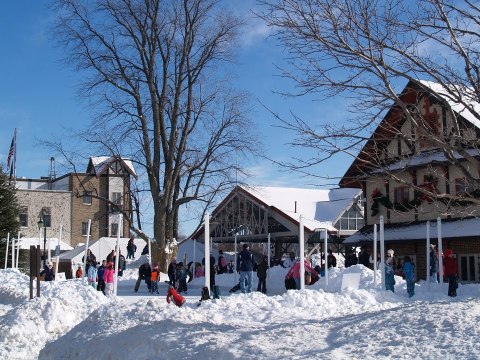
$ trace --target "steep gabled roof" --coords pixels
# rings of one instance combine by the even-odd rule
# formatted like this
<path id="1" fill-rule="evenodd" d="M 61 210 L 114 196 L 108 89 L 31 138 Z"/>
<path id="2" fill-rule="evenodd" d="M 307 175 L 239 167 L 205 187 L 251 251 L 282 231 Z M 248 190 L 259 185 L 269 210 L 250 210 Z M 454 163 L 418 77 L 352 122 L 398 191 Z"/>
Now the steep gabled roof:
<path id="1" fill-rule="evenodd" d="M 87 168 L 87 172 L 95 174 L 97 177 L 103 174 L 109 167 L 113 162 L 119 161 L 129 174 L 137 178 L 137 175 L 133 166 L 132 161 L 126 158 L 119 158 L 115 156 L 98 156 L 96 157 L 90 157 L 90 159 Z"/>
<path id="2" fill-rule="evenodd" d="M 298 228 L 300 220 L 300 216 L 302 216 L 306 232 L 312 232 L 316 229 L 326 229 L 331 232 L 336 232 L 337 230 L 333 225 L 352 205 L 361 194 L 361 190 L 349 188 L 330 189 L 332 190 L 320 189 L 288 188 L 284 187 L 254 187 L 238 186 L 212 211 L 212 218 L 225 209 L 230 201 L 239 194 L 253 201 L 263 208 L 268 209 L 270 213 L 283 219 L 285 223 L 289 223 L 293 228 Z M 190 237 L 195 239 L 204 233 L 204 227 L 202 226 L 193 233 Z"/>
<path id="3" fill-rule="evenodd" d="M 370 137 L 357 156 L 345 173 L 339 183 L 340 187 L 361 187 L 355 176 L 367 166 L 363 164 L 363 160 L 367 160 L 370 155 L 370 150 L 379 144 L 391 141 L 391 135 L 396 130 L 400 129 L 406 120 L 399 109 L 395 106 L 392 106 Z M 427 93 L 432 97 L 440 101 L 449 105 L 453 111 L 474 126 L 480 129 L 480 122 L 476 116 L 468 109 L 464 105 L 454 101 L 445 87 L 440 84 L 432 82 L 431 81 L 410 81 L 405 87 L 399 96 L 406 104 L 414 103 L 418 93 Z M 467 101 L 476 112 L 480 113 L 480 104 L 471 101 Z"/>

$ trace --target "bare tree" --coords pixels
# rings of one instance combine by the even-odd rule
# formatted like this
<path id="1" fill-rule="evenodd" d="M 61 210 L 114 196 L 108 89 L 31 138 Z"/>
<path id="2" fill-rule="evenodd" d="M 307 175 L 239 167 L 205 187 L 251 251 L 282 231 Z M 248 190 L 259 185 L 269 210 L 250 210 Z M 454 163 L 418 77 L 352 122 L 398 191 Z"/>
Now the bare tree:
<path id="1" fill-rule="evenodd" d="M 255 138 L 249 131 L 248 96 L 232 89 L 227 78 L 222 77 L 231 59 L 242 20 L 221 8 L 217 0 L 177 0 L 171 1 L 149 0 L 99 0 L 87 2 L 74 0 L 57 0 L 55 9 L 58 16 L 57 35 L 65 49 L 67 61 L 86 73 L 81 95 L 88 96 L 99 113 L 84 135 L 92 142 L 116 151 L 114 155 L 128 156 L 139 166 L 144 168 L 153 205 L 154 219 L 153 229 L 156 242 L 153 249 L 153 256 L 162 266 L 166 265 L 165 247 L 178 233 L 179 206 L 192 201 L 210 202 L 212 195 L 231 186 L 239 158 L 247 157 L 253 153 Z"/>
<path id="2" fill-rule="evenodd" d="M 479 162 L 478 141 L 480 118 L 476 104 L 480 103 L 479 40 L 480 8 L 477 1 L 421 0 L 415 2 L 371 0 L 259 0 L 260 8 L 259 15 L 273 29 L 273 35 L 288 52 L 288 65 L 282 68 L 282 75 L 294 81 L 299 91 L 294 96 L 312 94 L 322 99 L 341 95 L 352 116 L 344 122 L 314 124 L 294 116 L 289 119 L 279 117 L 281 126 L 296 133 L 296 138 L 290 143 L 294 146 L 316 149 L 319 156 L 308 159 L 302 158 L 281 165 L 315 176 L 316 166 L 339 154 L 346 154 L 355 159 L 355 169 L 348 169 L 353 182 L 373 171 L 390 179 L 405 183 L 405 179 L 398 178 L 392 168 L 392 163 L 409 154 L 416 154 L 415 146 L 423 142 L 423 149 L 439 149 L 445 161 L 459 167 L 469 182 L 478 188 L 480 181 L 468 168 L 473 164 L 478 168 Z M 431 121 L 429 111 L 423 112 L 418 108 L 420 100 L 429 101 L 430 95 L 453 117 L 453 125 L 443 132 Z M 454 201 L 465 200 L 453 194 L 439 193 L 428 187 L 411 182 L 407 184 L 424 195 Z M 387 144 L 397 138 L 403 149 L 395 154 L 385 154 Z M 407 120 L 414 130 L 409 133 L 401 130 L 399 125 Z M 478 196 L 467 195 L 469 201 L 479 204 Z M 467 113 L 470 118 L 469 122 L 462 119 Z M 458 109 L 466 109 L 459 117 Z M 398 91 L 407 84 L 405 92 Z"/>

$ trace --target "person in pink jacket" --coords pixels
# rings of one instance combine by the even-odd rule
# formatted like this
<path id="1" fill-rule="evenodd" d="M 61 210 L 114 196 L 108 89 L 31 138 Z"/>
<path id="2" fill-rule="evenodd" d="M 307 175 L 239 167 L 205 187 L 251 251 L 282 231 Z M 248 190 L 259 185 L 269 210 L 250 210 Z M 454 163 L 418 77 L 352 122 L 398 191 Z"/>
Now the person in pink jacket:
<path id="1" fill-rule="evenodd" d="M 296 261 L 291 267 L 285 278 L 286 279 L 294 278 L 296 286 L 297 290 L 301 289 L 300 288 L 300 261 Z M 307 279 L 311 278 L 316 277 L 318 278 L 318 274 L 311 266 L 307 259 L 304 259 L 304 269 L 306 273 L 310 274 L 310 276 L 305 276 L 305 281 L 306 285 L 310 285 L 310 280 Z"/>
<path id="2" fill-rule="evenodd" d="M 113 268 L 113 263 L 109 262 L 106 269 L 104 273 L 105 289 L 105 295 L 109 296 L 113 294 L 114 280 L 114 276 L 115 272 Z"/>

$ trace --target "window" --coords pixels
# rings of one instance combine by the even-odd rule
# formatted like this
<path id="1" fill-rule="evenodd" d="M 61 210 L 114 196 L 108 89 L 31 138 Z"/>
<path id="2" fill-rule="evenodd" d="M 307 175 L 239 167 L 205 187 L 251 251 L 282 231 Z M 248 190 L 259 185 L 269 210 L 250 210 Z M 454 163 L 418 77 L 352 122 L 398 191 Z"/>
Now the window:
<path id="1" fill-rule="evenodd" d="M 342 215 L 339 222 L 334 225 L 340 230 L 357 230 L 363 227 L 364 223 L 363 217 L 360 211 L 356 207 L 352 207 Z"/>
<path id="2" fill-rule="evenodd" d="M 118 228 L 118 223 L 112 223 L 111 226 L 111 234 L 112 238 L 113 236 L 117 236 Z"/>
<path id="3" fill-rule="evenodd" d="M 87 236 L 88 226 L 88 222 L 82 222 L 82 236 Z M 92 234 L 92 230 L 90 226 L 90 235 Z"/>
<path id="4" fill-rule="evenodd" d="M 463 178 L 456 178 L 455 181 L 455 194 L 460 196 L 464 196 L 467 192 L 467 183 L 466 179 L 462 177 Z"/>
<path id="5" fill-rule="evenodd" d="M 122 209 L 123 200 L 122 193 L 120 192 L 112 192 L 111 195 L 111 200 L 112 204 L 110 204 L 110 211 L 111 213 L 115 213 Z"/>
<path id="6" fill-rule="evenodd" d="M 409 188 L 407 187 L 396 187 L 394 190 L 394 202 L 397 203 L 401 204 L 405 203 L 409 201 Z"/>
<path id="7" fill-rule="evenodd" d="M 28 227 L 28 207 L 21 207 L 19 217 L 20 226 L 23 227 Z"/>
<path id="8" fill-rule="evenodd" d="M 83 204 L 86 205 L 92 205 L 92 191 L 85 191 L 83 195 Z"/>
<path id="9" fill-rule="evenodd" d="M 51 208 L 49 207 L 46 207 L 42 208 L 42 215 L 44 226 L 45 227 L 51 227 Z"/>

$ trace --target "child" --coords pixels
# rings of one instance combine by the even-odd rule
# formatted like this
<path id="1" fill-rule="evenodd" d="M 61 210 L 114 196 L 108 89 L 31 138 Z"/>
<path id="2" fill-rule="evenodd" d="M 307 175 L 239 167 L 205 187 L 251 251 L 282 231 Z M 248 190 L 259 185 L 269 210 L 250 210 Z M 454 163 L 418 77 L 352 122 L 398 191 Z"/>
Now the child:
<path id="1" fill-rule="evenodd" d="M 448 279 L 449 284 L 448 291 L 448 296 L 453 297 L 457 296 L 458 281 L 457 274 L 457 261 L 451 249 L 447 249 L 445 252 L 444 267 L 445 265 L 445 275 Z"/>
<path id="2" fill-rule="evenodd" d="M 394 278 L 394 270 L 396 266 L 394 255 L 394 250 L 390 249 L 387 252 L 387 258 L 385 261 L 385 284 L 386 290 L 390 290 L 394 292 L 395 279 Z"/>
<path id="3" fill-rule="evenodd" d="M 257 266 L 257 272 L 258 282 L 257 291 L 261 292 L 265 294 L 266 294 L 266 282 L 268 266 L 268 257 L 264 256 L 261 261 Z"/>
<path id="4" fill-rule="evenodd" d="M 169 285 L 169 289 L 166 297 L 167 303 L 173 302 L 176 306 L 181 307 L 185 302 L 186 301 L 184 297 L 179 294 L 178 293 L 173 286 Z"/>
<path id="5" fill-rule="evenodd" d="M 159 272 L 159 268 L 157 263 L 155 263 L 154 266 L 153 270 L 151 272 L 151 278 L 150 276 L 151 284 L 151 290 L 148 292 L 159 294 L 158 289 Z"/>
<path id="6" fill-rule="evenodd" d="M 96 288 L 97 278 L 97 272 L 96 261 L 91 261 L 88 271 L 87 276 L 88 274 L 88 282 L 94 289 Z"/>
<path id="7" fill-rule="evenodd" d="M 415 296 L 414 295 L 415 285 L 415 267 L 411 260 L 409 256 L 404 256 L 403 270 L 403 274 L 407 283 L 407 292 L 409 297 Z"/>
<path id="8" fill-rule="evenodd" d="M 183 292 L 187 293 L 187 279 L 188 273 L 187 269 L 183 266 L 183 262 L 180 262 L 178 265 L 178 278 L 179 284 L 178 291 L 179 293 Z"/>
<path id="9" fill-rule="evenodd" d="M 115 272 L 113 268 L 113 264 L 112 262 L 108 262 L 107 264 L 107 268 L 104 273 L 105 289 L 105 295 L 110 297 L 113 293 Z"/>
<path id="10" fill-rule="evenodd" d="M 83 275 L 82 266 L 80 265 L 79 264 L 75 274 L 76 278 L 82 278 Z"/>

